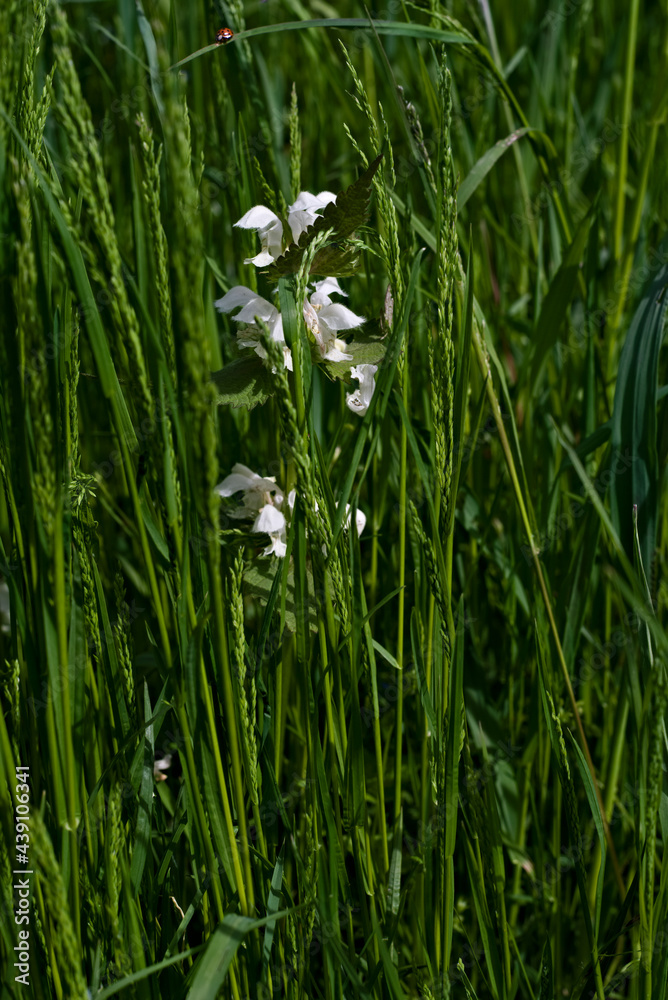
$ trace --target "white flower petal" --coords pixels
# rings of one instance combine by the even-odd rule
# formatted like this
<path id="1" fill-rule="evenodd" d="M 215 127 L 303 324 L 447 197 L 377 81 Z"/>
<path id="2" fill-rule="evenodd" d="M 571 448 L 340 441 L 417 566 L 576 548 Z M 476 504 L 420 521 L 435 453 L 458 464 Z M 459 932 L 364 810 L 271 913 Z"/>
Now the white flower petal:
<path id="1" fill-rule="evenodd" d="M 229 475 L 219 484 L 215 487 L 214 491 L 223 497 L 228 497 L 239 491 L 245 491 L 253 489 L 255 480 L 259 478 L 246 467 L 237 463 L 233 468 L 233 472 Z"/>
<path id="2" fill-rule="evenodd" d="M 303 318 L 308 331 L 311 333 L 320 351 L 321 355 L 325 354 L 328 346 L 320 327 L 318 314 L 311 304 L 305 299 L 303 306 Z"/>
<path id="3" fill-rule="evenodd" d="M 336 196 L 334 193 L 327 191 L 320 191 L 316 196 L 320 206 L 324 208 L 328 204 L 336 202 Z"/>
<path id="4" fill-rule="evenodd" d="M 340 287 L 336 278 L 331 277 L 315 283 L 313 292 L 310 297 L 310 302 L 314 305 L 327 306 L 332 304 L 331 295 L 341 295 L 347 297 L 347 293 Z"/>
<path id="5" fill-rule="evenodd" d="M 248 258 L 244 259 L 244 263 L 247 264 L 251 263 L 258 267 L 269 266 L 274 262 L 275 258 L 272 254 L 264 250 L 261 253 L 252 258 Z"/>
<path id="6" fill-rule="evenodd" d="M 244 286 L 234 286 L 221 298 L 214 302 L 215 307 L 221 312 L 229 312 L 240 306 L 244 306 L 250 301 L 258 297 L 256 292 Z"/>
<path id="7" fill-rule="evenodd" d="M 378 369 L 378 366 L 373 364 L 359 364 L 361 365 L 351 367 L 351 377 L 357 379 L 361 384 L 373 379 Z"/>
<path id="8" fill-rule="evenodd" d="M 261 252 L 254 257 L 245 259 L 244 263 L 251 263 L 258 267 L 270 265 L 282 253 L 283 233 L 283 224 L 278 216 L 271 210 L 263 206 L 254 206 L 234 225 L 240 228 L 249 229 L 256 229 L 261 241 Z"/>
<path id="9" fill-rule="evenodd" d="M 336 345 L 327 351 L 324 355 L 324 359 L 333 362 L 338 362 L 352 360 L 353 355 L 343 353 Z"/>
<path id="10" fill-rule="evenodd" d="M 320 323 L 326 323 L 329 328 L 336 331 L 355 328 L 360 326 L 367 321 L 365 318 L 355 314 L 345 306 L 339 303 L 333 303 L 324 307 L 320 310 L 319 319 Z"/>
<path id="11" fill-rule="evenodd" d="M 324 191 L 316 195 L 306 192 L 300 192 L 294 203 L 288 207 L 288 221 L 294 241 L 298 241 L 301 233 L 311 226 L 318 217 L 318 211 L 336 200 L 336 196 L 330 192 Z"/>
<path id="12" fill-rule="evenodd" d="M 356 511 L 356 525 L 358 536 L 360 535 L 364 528 L 366 523 L 366 516 L 362 510 L 358 508 Z M 345 529 L 349 529 L 350 525 L 350 504 L 346 504 L 345 512 L 344 527 Z M 336 505 L 338 508 L 338 501 Z"/>
<path id="13" fill-rule="evenodd" d="M 237 463 L 233 466 L 231 474 L 216 486 L 214 491 L 223 497 L 228 497 L 239 491 L 277 492 L 278 488 L 274 477 L 268 478 L 263 478 L 241 463 Z"/>
<path id="14" fill-rule="evenodd" d="M 314 288 L 315 293 L 327 295 L 338 294 L 347 297 L 347 293 L 340 286 L 338 280 L 334 277 L 328 277 L 315 283 Z"/>
<path id="15" fill-rule="evenodd" d="M 253 323 L 256 317 L 267 323 L 275 322 L 278 317 L 278 310 L 269 302 L 260 296 L 256 296 L 247 302 L 234 318 L 238 322 Z"/>
<path id="16" fill-rule="evenodd" d="M 285 557 L 287 548 L 286 542 L 280 533 L 273 533 L 270 535 L 271 543 L 263 551 L 263 555 L 267 556 L 274 555 L 281 558 Z"/>
<path id="17" fill-rule="evenodd" d="M 377 366 L 370 364 L 364 364 L 351 367 L 351 376 L 359 381 L 359 387 L 353 394 L 346 394 L 346 401 L 348 408 L 362 417 L 367 411 L 375 390 L 375 385 L 374 376 L 377 371 Z"/>
<path id="18" fill-rule="evenodd" d="M 323 191 L 315 195 L 309 192 L 301 191 L 294 202 L 288 208 L 289 214 L 302 210 L 315 210 L 323 208 L 328 204 L 336 201 L 336 195 L 327 191 Z"/>
<path id="19" fill-rule="evenodd" d="M 282 226 L 279 217 L 271 210 L 264 206 L 259 205 L 253 207 L 244 214 L 241 219 L 234 223 L 235 227 L 246 229 L 261 229 L 277 225 Z"/>
<path id="20" fill-rule="evenodd" d="M 254 532 L 265 532 L 269 534 L 280 532 L 285 529 L 286 521 L 284 515 L 275 507 L 271 504 L 267 504 L 260 511 L 254 523 L 252 530 Z"/>
<path id="21" fill-rule="evenodd" d="M 288 221 L 294 242 L 298 242 L 302 233 L 312 225 L 318 216 L 315 212 L 304 210 L 291 212 L 288 217 Z"/>

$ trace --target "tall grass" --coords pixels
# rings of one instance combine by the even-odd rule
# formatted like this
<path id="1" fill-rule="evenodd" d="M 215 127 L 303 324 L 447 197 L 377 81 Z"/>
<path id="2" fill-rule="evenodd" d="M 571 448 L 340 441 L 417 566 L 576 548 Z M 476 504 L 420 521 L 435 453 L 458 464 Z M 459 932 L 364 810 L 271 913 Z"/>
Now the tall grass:
<path id="1" fill-rule="evenodd" d="M 6 598 L 0 635 L 0 944 L 3 998 L 22 995 L 15 965 L 21 927 L 29 929 L 29 994 L 37 998 L 438 998 L 665 997 L 668 977 L 665 753 L 668 383 L 664 336 L 668 262 L 663 175 L 667 26 L 665 5 L 632 3 L 488 4 L 391 3 L 369 15 L 364 5 L 116 2 L 58 4 L 7 2 L 0 11 L 0 187 L 3 335 L 0 339 L 0 566 Z M 235 223 L 258 204 L 284 219 L 301 190 L 337 195 L 277 263 L 253 266 L 261 240 Z M 328 340 L 313 282 L 336 274 L 358 321 L 339 331 L 351 351 Z M 245 333 L 225 295 L 238 285 L 267 301 Z M 21 847 L 28 843 L 29 923 L 16 923 Z M 265 481 L 253 494 L 232 489 L 228 477 L 240 463 Z M 16 767 L 29 767 L 29 817 L 24 802 Z M 271 532 L 253 530 L 260 506 Z M 277 309 L 286 343 L 275 340 Z M 235 35 L 216 46 L 220 27 Z"/>

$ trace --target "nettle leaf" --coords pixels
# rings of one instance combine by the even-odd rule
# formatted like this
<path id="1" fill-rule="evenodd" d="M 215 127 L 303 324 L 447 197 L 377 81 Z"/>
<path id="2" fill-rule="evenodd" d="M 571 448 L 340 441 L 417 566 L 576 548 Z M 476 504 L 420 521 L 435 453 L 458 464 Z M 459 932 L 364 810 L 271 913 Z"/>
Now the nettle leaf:
<path id="1" fill-rule="evenodd" d="M 299 270 L 304 252 L 316 236 L 327 230 L 333 229 L 331 243 L 319 250 L 314 259 L 310 273 L 331 276 L 345 276 L 355 272 L 346 269 L 352 267 L 356 251 L 345 241 L 366 221 L 368 214 L 372 180 L 380 165 L 382 154 L 380 154 L 351 186 L 337 195 L 336 202 L 329 204 L 312 225 L 302 233 L 298 242 L 293 244 L 264 272 L 272 280 L 295 273 Z"/>
<path id="2" fill-rule="evenodd" d="M 365 364 L 375 364 L 379 366 L 385 355 L 385 342 L 370 324 L 366 324 L 365 328 L 357 333 L 353 340 L 347 343 L 345 353 L 352 355 L 352 360 L 336 362 L 325 361 L 320 365 L 332 379 L 349 379 L 351 366 Z"/>
<path id="3" fill-rule="evenodd" d="M 263 559 L 252 564 L 244 573 L 244 581 L 250 594 L 258 599 L 265 607 L 269 599 L 276 569 L 275 564 L 275 557 Z M 296 632 L 296 614 L 294 576 L 293 567 L 289 568 L 287 579 L 285 626 L 292 632 Z M 318 625 L 317 609 L 310 596 L 313 592 L 313 580 L 311 572 L 307 568 L 306 573 L 308 583 L 309 601 L 305 612 L 309 629 L 316 634 Z"/>
<path id="4" fill-rule="evenodd" d="M 269 395 L 273 394 L 274 386 L 271 374 L 256 353 L 235 360 L 219 370 L 211 374 L 210 378 L 217 390 L 217 403 L 237 407 L 244 406 L 250 409 L 265 402 Z"/>
<path id="5" fill-rule="evenodd" d="M 361 264 L 358 242 L 346 240 L 347 241 L 329 244 L 324 247 L 315 255 L 309 274 L 331 277 L 350 277 L 357 273 Z"/>

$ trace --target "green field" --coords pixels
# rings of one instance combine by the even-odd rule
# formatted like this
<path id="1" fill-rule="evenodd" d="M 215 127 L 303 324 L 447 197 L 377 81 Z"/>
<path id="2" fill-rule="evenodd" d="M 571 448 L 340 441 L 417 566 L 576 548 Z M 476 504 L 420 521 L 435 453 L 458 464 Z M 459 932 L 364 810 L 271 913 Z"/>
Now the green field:
<path id="1" fill-rule="evenodd" d="M 667 719 L 668 355 L 663 342 L 668 280 L 667 194 L 668 6 L 664 0 L 437 0 L 331 5 L 325 0 L 77 0 L 4 0 L 0 8 L 0 837 L 0 998 L 171 1000 L 446 1000 L 665 999 L 668 994 Z"/>

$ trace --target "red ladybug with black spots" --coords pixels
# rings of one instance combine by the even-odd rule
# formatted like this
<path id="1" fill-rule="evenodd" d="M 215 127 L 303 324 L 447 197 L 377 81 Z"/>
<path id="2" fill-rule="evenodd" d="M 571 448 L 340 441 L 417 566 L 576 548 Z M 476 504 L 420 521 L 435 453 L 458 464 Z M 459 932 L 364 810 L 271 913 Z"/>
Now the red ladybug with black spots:
<path id="1" fill-rule="evenodd" d="M 234 37 L 234 33 L 229 27 L 225 27 L 217 30 L 215 37 L 216 44 L 223 44 L 230 41 Z"/>

